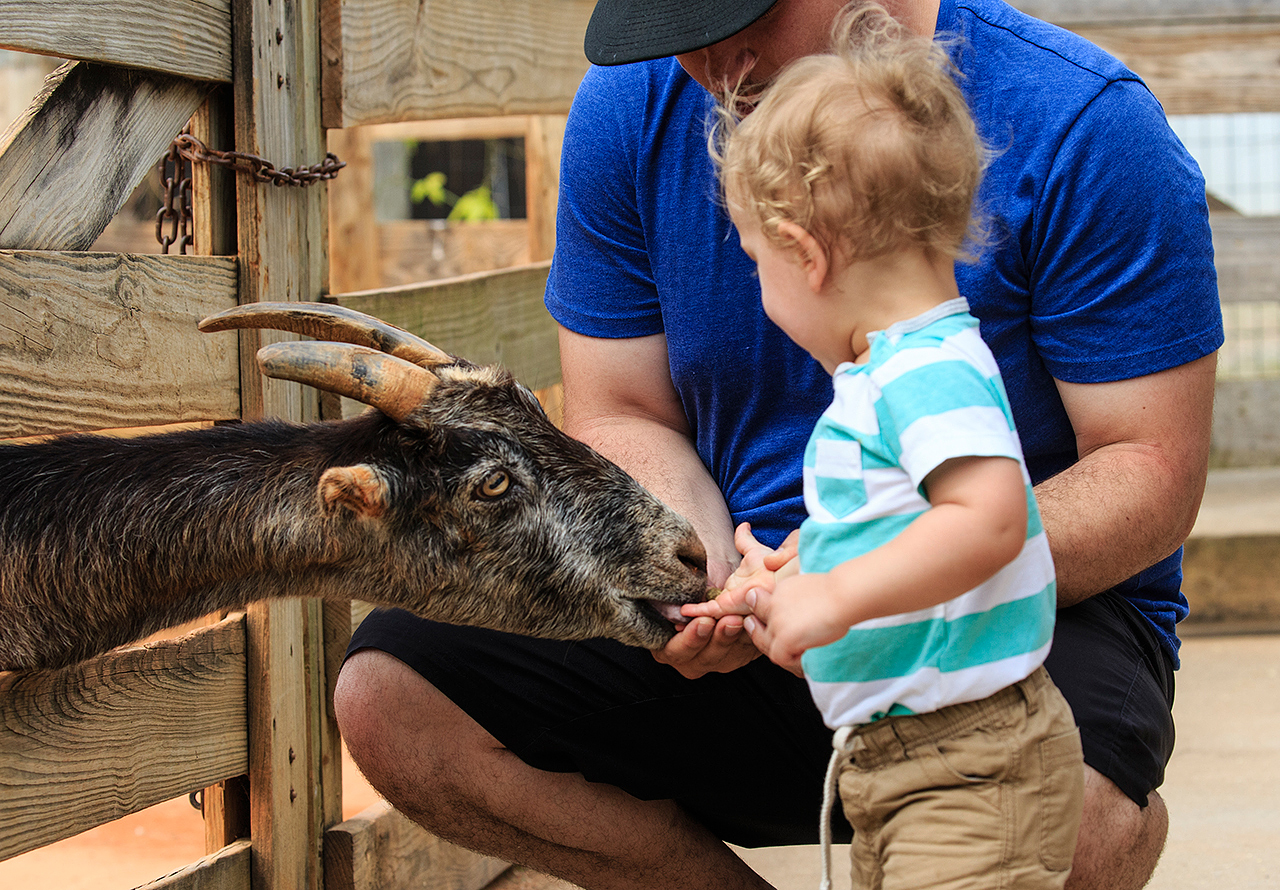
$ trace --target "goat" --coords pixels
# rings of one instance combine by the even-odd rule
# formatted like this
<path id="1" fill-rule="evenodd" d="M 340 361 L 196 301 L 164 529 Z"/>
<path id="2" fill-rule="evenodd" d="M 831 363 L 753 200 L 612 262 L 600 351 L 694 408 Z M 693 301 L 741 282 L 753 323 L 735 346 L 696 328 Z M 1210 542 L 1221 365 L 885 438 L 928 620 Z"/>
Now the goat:
<path id="1" fill-rule="evenodd" d="M 257 353 L 262 372 L 354 398 L 376 409 L 352 418 L 306 425 L 264 421 L 127 438 L 75 434 L 34 444 L 0 446 L 0 670 L 64 667 L 173 624 L 268 597 L 311 596 L 400 607 L 430 619 L 562 640 L 607 636 L 637 647 L 660 648 L 673 635 L 681 604 L 706 598 L 705 549 L 691 526 L 608 460 L 553 426 L 532 394 L 499 366 L 479 367 L 446 354 L 411 333 L 357 312 L 328 304 L 260 303 L 230 309 L 201 321 L 201 331 L 270 327 L 337 342 L 298 341 L 270 344 Z"/>

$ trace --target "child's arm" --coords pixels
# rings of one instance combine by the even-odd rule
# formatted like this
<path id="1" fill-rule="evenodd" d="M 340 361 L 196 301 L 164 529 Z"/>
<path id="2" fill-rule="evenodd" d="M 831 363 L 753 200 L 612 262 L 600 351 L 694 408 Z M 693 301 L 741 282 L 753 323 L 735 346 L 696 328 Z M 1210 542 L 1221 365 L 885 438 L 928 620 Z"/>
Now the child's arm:
<path id="1" fill-rule="evenodd" d="M 947 460 L 927 476 L 924 483 L 932 506 L 889 543 L 821 574 L 804 574 L 778 582 L 771 596 L 757 597 L 753 616 L 744 623 L 757 647 L 779 665 L 795 669 L 804 650 L 840 640 L 852 625 L 871 619 L 931 607 L 977 587 L 1018 556 L 1025 542 L 1027 518 L 1025 486 L 1019 462 L 1005 457 L 970 457 Z"/>

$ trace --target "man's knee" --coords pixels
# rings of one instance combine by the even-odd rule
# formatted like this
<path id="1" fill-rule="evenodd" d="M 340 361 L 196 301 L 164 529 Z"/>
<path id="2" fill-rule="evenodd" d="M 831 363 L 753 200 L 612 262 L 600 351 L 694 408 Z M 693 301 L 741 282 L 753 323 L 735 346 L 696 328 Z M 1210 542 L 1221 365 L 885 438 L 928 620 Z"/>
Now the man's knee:
<path id="1" fill-rule="evenodd" d="M 1147 807 L 1139 807 L 1104 776 L 1086 765 L 1084 809 L 1072 872 L 1067 885 L 1069 890 L 1138 890 L 1148 882 L 1163 850 L 1168 828 L 1167 810 L 1160 795 L 1152 791 Z"/>
<path id="2" fill-rule="evenodd" d="M 335 712 L 342 736 L 355 762 L 373 786 L 396 804 L 405 793 L 420 794 L 439 785 L 442 764 L 465 759 L 465 749 L 480 744 L 487 734 L 420 675 L 394 657 L 377 650 L 363 650 L 351 656 L 340 671 L 334 694 Z"/>

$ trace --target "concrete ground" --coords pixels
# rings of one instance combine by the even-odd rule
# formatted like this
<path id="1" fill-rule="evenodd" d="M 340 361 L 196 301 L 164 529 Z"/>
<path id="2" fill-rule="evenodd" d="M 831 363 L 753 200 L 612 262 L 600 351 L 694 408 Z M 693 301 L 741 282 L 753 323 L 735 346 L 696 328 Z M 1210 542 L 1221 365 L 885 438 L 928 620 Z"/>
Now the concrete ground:
<path id="1" fill-rule="evenodd" d="M 1171 813 L 1168 846 L 1149 888 L 1153 890 L 1260 890 L 1280 887 L 1280 634 L 1227 636 L 1192 636 L 1184 642 L 1175 708 L 1179 737 L 1162 792 Z M 0 887 L 52 886 L 65 890 L 125 890 L 197 858 L 204 850 L 199 814 L 179 799 L 53 846 L 0 864 Z M 817 846 L 740 851 L 745 858 L 779 890 L 814 890 L 819 884 L 820 864 Z M 572 890 L 570 885 L 515 868 L 500 878 L 491 890 Z M 346 775 L 348 814 L 359 811 L 375 797 L 352 769 Z M 837 848 L 833 860 L 836 890 L 848 890 L 847 848 Z"/>
<path id="2" fill-rule="evenodd" d="M 1280 635 L 1193 637 L 1184 642 L 1175 703 L 1178 738 L 1162 792 L 1170 813 L 1170 829 L 1165 852 L 1148 888 L 1152 890 L 1265 890 L 1280 887 Z M 742 851 L 742 855 L 779 890 L 814 890 L 821 874 L 818 847 Z M 848 889 L 847 848 L 840 848 L 835 858 L 835 890 Z"/>

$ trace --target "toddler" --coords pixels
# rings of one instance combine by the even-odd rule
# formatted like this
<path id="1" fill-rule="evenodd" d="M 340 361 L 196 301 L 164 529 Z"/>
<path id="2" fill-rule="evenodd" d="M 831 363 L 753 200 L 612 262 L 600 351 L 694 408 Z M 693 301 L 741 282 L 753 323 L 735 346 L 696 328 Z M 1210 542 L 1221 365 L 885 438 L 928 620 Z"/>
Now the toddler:
<path id="1" fill-rule="evenodd" d="M 736 531 L 743 563 L 716 600 L 683 608 L 686 616 L 742 614 L 755 645 L 775 662 L 803 674 L 827 723 L 835 732 L 826 808 L 837 789 L 855 833 L 852 850 L 855 888 L 1062 888 L 1070 870 L 1082 802 L 1083 772 L 1079 736 L 1069 707 L 1042 667 L 1052 639 L 1056 578 L 1002 380 L 954 277 L 954 262 L 968 257 L 985 239 L 971 212 L 985 156 L 944 46 L 907 32 L 877 5 L 858 5 L 838 19 L 832 53 L 801 59 L 783 72 L 753 110 L 728 98 L 724 108 L 749 112 L 739 121 L 726 112 L 713 142 L 726 203 L 744 249 L 757 265 L 764 311 L 833 376 L 834 399 L 812 433 L 803 461 L 807 521 L 777 552 L 757 542 L 745 524 Z M 823 811 L 823 839 L 829 841 L 829 812 Z"/>

